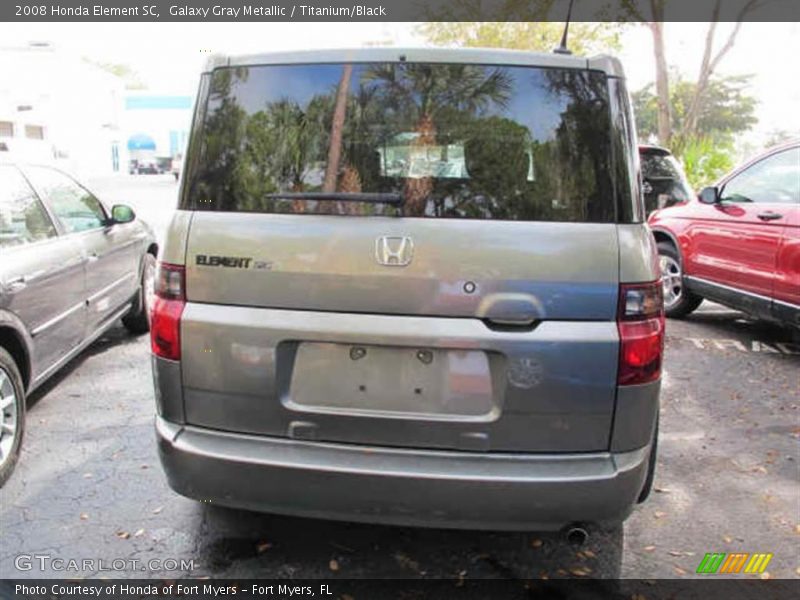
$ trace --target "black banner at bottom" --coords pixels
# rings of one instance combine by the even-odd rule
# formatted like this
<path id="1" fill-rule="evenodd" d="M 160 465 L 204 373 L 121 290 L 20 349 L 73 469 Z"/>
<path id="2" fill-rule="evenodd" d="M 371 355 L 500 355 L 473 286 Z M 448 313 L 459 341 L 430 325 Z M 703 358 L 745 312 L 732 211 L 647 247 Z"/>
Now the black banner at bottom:
<path id="1" fill-rule="evenodd" d="M 450 600 L 558 598 L 582 600 L 607 599 L 643 600 L 678 599 L 683 600 L 723 598 L 727 600 L 766 600 L 796 598 L 800 589 L 800 580 L 766 580 L 703 578 L 678 580 L 458 580 L 382 579 L 278 580 L 205 580 L 193 579 L 171 580 L 0 580 L 0 600 L 136 600 L 153 599 L 216 600 L 235 598 L 253 600 L 289 600 L 314 598 L 321 600 L 382 600 L 386 599 L 415 600 L 445 599 Z"/>

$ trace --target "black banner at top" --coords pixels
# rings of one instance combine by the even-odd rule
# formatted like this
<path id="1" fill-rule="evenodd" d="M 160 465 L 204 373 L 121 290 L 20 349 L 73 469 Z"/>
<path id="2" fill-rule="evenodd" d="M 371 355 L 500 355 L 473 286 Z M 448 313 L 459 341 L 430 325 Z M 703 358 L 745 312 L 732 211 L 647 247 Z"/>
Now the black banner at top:
<path id="1" fill-rule="evenodd" d="M 154 22 L 158 21 L 229 22 L 297 22 L 349 21 L 565 21 L 570 0 L 273 0 L 268 3 L 255 0 L 4 0 L 0 4 L 0 21 L 15 22 Z M 798 21 L 800 16 L 800 0 L 602 0 L 574 0 L 571 19 L 580 22 L 611 21 L 668 21 L 681 22 L 728 21 Z"/>

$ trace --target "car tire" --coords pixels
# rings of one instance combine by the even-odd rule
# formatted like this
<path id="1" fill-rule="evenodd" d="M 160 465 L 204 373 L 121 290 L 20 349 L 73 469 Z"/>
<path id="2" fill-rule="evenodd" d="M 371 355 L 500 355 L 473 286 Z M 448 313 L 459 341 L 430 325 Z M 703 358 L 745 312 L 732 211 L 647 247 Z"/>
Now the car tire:
<path id="1" fill-rule="evenodd" d="M 21 376 L 17 364 L 8 352 L 0 346 L 0 488 L 4 485 L 13 471 L 19 457 L 24 430 L 26 398 Z M 10 425 L 11 433 L 7 430 Z"/>
<path id="2" fill-rule="evenodd" d="M 152 254 L 146 253 L 143 259 L 142 275 L 140 283 L 140 288 L 133 306 L 128 314 L 122 318 L 123 323 L 128 330 L 134 334 L 140 334 L 147 333 L 150 328 L 150 312 L 154 295 L 156 260 Z"/>
<path id="3" fill-rule="evenodd" d="M 637 500 L 637 503 L 643 503 L 649 496 L 653 486 L 656 468 L 658 449 L 659 417 L 657 416 L 652 444 L 648 460 L 648 469 L 645 481 L 643 487 Z"/>
<path id="4" fill-rule="evenodd" d="M 680 256 L 677 250 L 671 243 L 661 241 L 658 245 L 659 260 L 664 291 L 664 304 L 666 316 L 672 318 L 681 318 L 693 312 L 702 302 L 703 298 L 692 293 L 687 290 L 683 278 L 682 264 Z"/>

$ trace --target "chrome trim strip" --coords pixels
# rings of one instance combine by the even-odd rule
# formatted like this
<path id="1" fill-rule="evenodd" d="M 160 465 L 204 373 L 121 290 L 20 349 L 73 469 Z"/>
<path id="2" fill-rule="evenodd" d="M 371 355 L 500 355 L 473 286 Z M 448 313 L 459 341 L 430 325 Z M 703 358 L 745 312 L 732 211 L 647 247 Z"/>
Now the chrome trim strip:
<path id="1" fill-rule="evenodd" d="M 122 317 L 131 307 L 132 303 L 128 303 L 111 316 L 93 333 L 77 346 L 68 352 L 58 360 L 35 377 L 30 386 L 29 393 L 41 384 L 49 375 L 58 370 L 102 335 L 117 319 Z"/>
<path id="2" fill-rule="evenodd" d="M 78 310 L 85 307 L 85 302 L 81 301 L 66 311 L 33 329 L 31 332 L 32 337 L 35 337 L 41 333 L 54 326 Z"/>
<path id="3" fill-rule="evenodd" d="M 87 300 L 88 303 L 91 303 L 99 297 L 105 295 L 107 292 L 123 283 L 127 280 L 136 276 L 132 273 L 127 273 L 127 274 L 91 295 Z"/>
<path id="4" fill-rule="evenodd" d="M 800 310 L 800 305 L 796 305 L 785 301 L 774 299 L 773 298 L 772 302 L 795 310 Z"/>
<path id="5" fill-rule="evenodd" d="M 82 301 L 62 313 L 33 329 L 31 333 L 33 338 L 50 328 L 54 326 L 78 310 L 91 303 L 99 297 L 102 296 L 112 289 L 123 283 L 127 280 L 136 276 L 132 273 L 129 273 L 90 296 L 86 301 Z"/>

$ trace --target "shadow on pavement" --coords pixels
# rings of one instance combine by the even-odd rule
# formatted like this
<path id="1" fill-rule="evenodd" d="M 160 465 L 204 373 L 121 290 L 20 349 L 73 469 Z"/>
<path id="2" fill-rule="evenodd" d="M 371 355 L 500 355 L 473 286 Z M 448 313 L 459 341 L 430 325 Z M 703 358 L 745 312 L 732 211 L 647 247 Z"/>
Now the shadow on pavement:
<path id="1" fill-rule="evenodd" d="M 401 578 L 482 578 L 527 579 L 581 577 L 619 578 L 622 557 L 623 531 L 621 526 L 607 532 L 592 528 L 589 540 L 581 546 L 570 545 L 560 533 L 526 533 L 447 530 L 373 525 L 278 516 L 204 505 L 204 533 L 198 556 L 201 567 L 216 577 Z"/>
<path id="2" fill-rule="evenodd" d="M 687 316 L 682 322 L 693 323 L 711 328 L 721 337 L 738 338 L 747 338 L 768 343 L 780 343 L 798 345 L 797 351 L 800 352 L 800 329 L 789 326 L 783 326 L 770 322 L 754 319 L 743 313 L 723 307 L 711 311 L 700 310 Z"/>
<path id="3" fill-rule="evenodd" d="M 113 347 L 137 343 L 141 339 L 140 335 L 131 334 L 124 326 L 118 325 L 107 331 L 99 338 L 48 378 L 45 382 L 27 397 L 27 409 L 29 410 L 52 391 L 86 360 L 91 357 L 102 354 Z"/>

